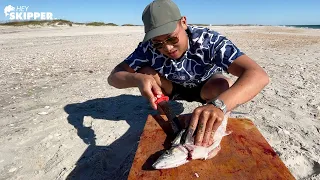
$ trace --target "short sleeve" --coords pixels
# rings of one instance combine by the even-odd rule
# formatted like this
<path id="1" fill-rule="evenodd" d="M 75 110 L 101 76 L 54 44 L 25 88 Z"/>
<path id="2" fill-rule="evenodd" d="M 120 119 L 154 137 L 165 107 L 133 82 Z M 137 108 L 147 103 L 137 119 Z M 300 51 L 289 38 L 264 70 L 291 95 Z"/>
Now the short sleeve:
<path id="1" fill-rule="evenodd" d="M 140 69 L 140 68 L 144 66 L 149 65 L 149 61 L 146 55 L 147 47 L 145 47 L 144 48 L 143 43 L 139 43 L 138 47 L 136 48 L 134 52 L 129 55 L 124 61 L 126 63 L 133 69 L 136 71 Z"/>
<path id="2" fill-rule="evenodd" d="M 224 36 L 216 32 L 214 32 L 212 37 L 210 41 L 210 51 L 212 59 L 217 66 L 221 67 L 224 71 L 228 72 L 227 70 L 230 65 L 231 65 L 233 61 L 239 57 L 244 54 L 241 50 L 237 48 L 235 44 L 234 44 L 228 39 Z"/>

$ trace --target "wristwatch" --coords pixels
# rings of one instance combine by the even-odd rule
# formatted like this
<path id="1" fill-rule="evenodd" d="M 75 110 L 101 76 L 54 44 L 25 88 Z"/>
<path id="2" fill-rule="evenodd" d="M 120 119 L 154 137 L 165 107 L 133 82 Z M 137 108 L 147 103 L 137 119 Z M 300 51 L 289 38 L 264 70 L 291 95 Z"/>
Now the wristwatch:
<path id="1" fill-rule="evenodd" d="M 225 114 L 226 114 L 227 108 L 223 101 L 219 99 L 215 99 L 207 103 L 210 104 L 211 104 L 218 108 Z"/>

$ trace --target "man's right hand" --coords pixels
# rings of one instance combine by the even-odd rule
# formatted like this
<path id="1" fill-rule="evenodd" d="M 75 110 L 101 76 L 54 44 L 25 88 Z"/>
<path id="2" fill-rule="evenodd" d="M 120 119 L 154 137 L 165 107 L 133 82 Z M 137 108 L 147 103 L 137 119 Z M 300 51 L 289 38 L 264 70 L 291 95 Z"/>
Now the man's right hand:
<path id="1" fill-rule="evenodd" d="M 161 95 L 162 93 L 162 91 L 160 87 L 157 83 L 155 79 L 150 75 L 138 73 L 135 73 L 134 78 L 136 80 L 137 86 L 139 89 L 141 93 L 141 95 L 148 99 L 152 108 L 155 110 L 157 110 L 157 105 L 155 104 L 156 96 L 157 95 Z"/>

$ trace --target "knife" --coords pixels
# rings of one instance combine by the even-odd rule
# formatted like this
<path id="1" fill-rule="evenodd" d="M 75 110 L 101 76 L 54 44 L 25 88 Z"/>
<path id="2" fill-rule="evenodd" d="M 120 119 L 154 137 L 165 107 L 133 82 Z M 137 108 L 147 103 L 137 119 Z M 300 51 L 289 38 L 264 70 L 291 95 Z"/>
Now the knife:
<path id="1" fill-rule="evenodd" d="M 158 111 L 160 107 L 166 116 L 169 122 L 173 131 L 174 135 L 177 135 L 182 129 L 182 127 L 178 118 L 176 114 L 172 111 L 168 102 L 169 101 L 169 97 L 162 94 L 160 95 L 155 95 L 156 99 L 155 103 L 158 105 Z"/>

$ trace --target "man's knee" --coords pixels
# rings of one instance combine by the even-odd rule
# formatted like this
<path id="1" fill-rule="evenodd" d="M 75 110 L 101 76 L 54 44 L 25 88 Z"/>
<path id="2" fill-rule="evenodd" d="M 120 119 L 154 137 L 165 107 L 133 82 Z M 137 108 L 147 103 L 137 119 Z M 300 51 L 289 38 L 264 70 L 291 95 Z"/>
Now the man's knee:
<path id="1" fill-rule="evenodd" d="M 230 79 L 222 75 L 218 74 L 219 75 L 215 75 L 207 81 L 205 85 L 202 87 L 201 94 L 201 98 L 206 101 L 211 100 L 215 98 L 225 91 L 229 89 L 233 84 L 233 81 Z"/>
<path id="2" fill-rule="evenodd" d="M 230 88 L 233 84 L 233 81 L 229 78 L 226 77 L 222 75 L 213 79 L 212 80 L 210 83 L 213 88 L 214 86 L 218 85 L 217 89 L 218 87 L 218 89 L 221 93 L 225 91 Z"/>
<path id="3" fill-rule="evenodd" d="M 152 68 L 148 66 L 147 66 L 140 68 L 137 72 L 139 73 L 151 75 L 156 76 L 158 76 L 158 73 Z"/>
<path id="4" fill-rule="evenodd" d="M 165 93 L 167 95 L 171 94 L 172 90 L 172 84 L 171 82 L 160 75 L 152 68 L 148 66 L 146 66 L 141 68 L 136 72 L 149 75 L 153 76 L 153 77 L 156 81 L 158 85 L 162 88 L 164 94 Z"/>
<path id="5" fill-rule="evenodd" d="M 148 66 L 146 66 L 141 68 L 136 72 L 143 74 L 151 75 L 156 81 L 160 86 L 161 84 L 161 79 L 158 73 L 152 68 Z"/>

